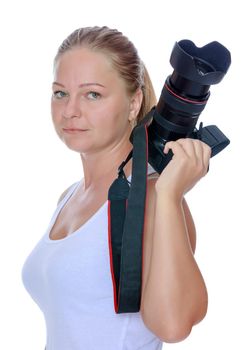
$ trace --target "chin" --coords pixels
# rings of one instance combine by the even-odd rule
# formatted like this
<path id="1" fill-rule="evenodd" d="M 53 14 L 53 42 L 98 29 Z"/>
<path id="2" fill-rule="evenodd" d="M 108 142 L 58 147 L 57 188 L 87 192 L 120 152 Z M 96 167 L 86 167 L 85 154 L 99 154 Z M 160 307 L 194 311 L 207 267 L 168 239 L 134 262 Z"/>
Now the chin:
<path id="1" fill-rule="evenodd" d="M 67 147 L 71 150 L 80 154 L 83 153 L 90 153 L 92 151 L 92 147 L 88 147 L 87 145 L 87 147 L 83 145 L 77 145 L 65 143 Z"/>
<path id="2" fill-rule="evenodd" d="M 62 138 L 63 143 L 71 150 L 76 152 L 81 153 L 86 152 L 90 150 L 92 145 L 87 142 L 81 142 L 81 139 L 70 139 Z"/>

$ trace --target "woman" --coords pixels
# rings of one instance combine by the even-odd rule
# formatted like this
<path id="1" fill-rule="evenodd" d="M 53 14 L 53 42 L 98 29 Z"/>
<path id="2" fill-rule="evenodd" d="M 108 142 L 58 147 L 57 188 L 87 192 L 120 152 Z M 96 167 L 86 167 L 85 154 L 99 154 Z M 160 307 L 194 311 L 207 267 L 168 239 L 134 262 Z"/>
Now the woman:
<path id="1" fill-rule="evenodd" d="M 159 177 L 149 169 L 145 222 L 141 305 L 139 313 L 116 314 L 113 307 L 113 288 L 111 280 L 107 229 L 107 197 L 109 187 L 117 176 L 117 169 L 132 148 L 129 137 L 133 127 L 156 103 L 155 95 L 148 74 L 133 45 L 121 32 L 104 27 L 89 27 L 74 31 L 61 45 L 55 58 L 53 92 L 51 105 L 53 122 L 58 136 L 70 149 L 79 153 L 82 161 L 84 178 L 69 188 L 61 197 L 48 229 L 28 258 L 23 268 L 23 281 L 28 291 L 44 313 L 47 329 L 47 350 L 114 349 L 160 349 L 163 342 L 177 342 L 187 337 L 193 326 L 205 317 L 207 306 L 207 293 L 204 281 L 193 255 L 195 250 L 195 227 L 184 196 L 207 171 L 210 155 L 210 148 L 199 140 L 185 139 L 167 143 L 163 152 L 173 151 L 173 158 Z M 131 175 L 131 161 L 124 170 L 127 177 Z"/>

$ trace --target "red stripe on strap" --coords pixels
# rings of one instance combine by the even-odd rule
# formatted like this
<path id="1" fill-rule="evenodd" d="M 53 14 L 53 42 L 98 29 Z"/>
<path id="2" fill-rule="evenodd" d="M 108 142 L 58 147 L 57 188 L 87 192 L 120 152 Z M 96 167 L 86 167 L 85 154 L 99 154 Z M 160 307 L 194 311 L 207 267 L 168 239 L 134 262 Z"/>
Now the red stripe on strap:
<path id="1" fill-rule="evenodd" d="M 147 195 L 147 191 L 148 183 L 147 179 L 148 173 L 148 134 L 147 127 L 145 124 L 146 142 L 146 194 L 145 201 L 144 216 L 144 220 L 142 236 L 142 267 L 141 284 L 141 294 L 142 296 L 143 280 L 143 276 L 144 258 L 144 234 L 145 230 L 146 216 L 146 211 Z"/>
<path id="2" fill-rule="evenodd" d="M 112 278 L 113 286 L 114 304 L 114 308 L 116 313 L 118 312 L 118 301 L 116 287 L 115 279 L 114 275 L 113 262 L 112 251 L 111 234 L 111 221 L 110 206 L 111 204 L 109 200 L 108 201 L 108 243 L 109 247 L 110 265 L 111 274 Z"/>

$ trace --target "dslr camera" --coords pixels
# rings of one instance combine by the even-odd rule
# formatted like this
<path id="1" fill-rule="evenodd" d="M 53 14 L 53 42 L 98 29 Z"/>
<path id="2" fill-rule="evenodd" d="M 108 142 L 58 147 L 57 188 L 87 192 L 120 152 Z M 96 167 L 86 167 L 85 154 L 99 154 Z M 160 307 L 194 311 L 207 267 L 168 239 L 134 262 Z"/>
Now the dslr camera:
<path id="1" fill-rule="evenodd" d="M 205 107 L 210 95 L 210 85 L 217 84 L 222 80 L 230 65 L 231 61 L 230 51 L 218 42 L 214 41 L 200 48 L 195 45 L 191 40 L 182 40 L 174 44 L 170 59 L 170 62 L 174 70 L 172 74 L 168 76 L 163 87 L 160 98 L 157 104 L 142 120 L 138 125 L 146 124 L 148 131 L 148 163 L 160 174 L 171 159 L 173 155 L 171 151 L 166 155 L 163 152 L 165 143 L 169 141 L 174 141 L 180 138 L 186 138 L 199 139 L 207 144 L 211 147 L 211 157 L 215 155 L 225 148 L 230 142 L 217 126 L 213 125 L 204 127 L 201 122 L 199 128 L 196 127 L 199 116 Z M 131 134 L 130 140 L 133 144 L 134 129 Z"/>

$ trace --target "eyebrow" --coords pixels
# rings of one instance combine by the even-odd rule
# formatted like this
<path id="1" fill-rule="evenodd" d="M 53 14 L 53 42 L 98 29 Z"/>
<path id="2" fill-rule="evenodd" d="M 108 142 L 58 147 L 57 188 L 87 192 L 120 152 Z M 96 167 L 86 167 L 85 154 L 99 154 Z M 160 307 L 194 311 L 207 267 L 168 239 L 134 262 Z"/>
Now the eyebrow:
<path id="1" fill-rule="evenodd" d="M 105 88 L 105 86 L 99 83 L 85 83 L 78 85 L 79 88 L 84 87 L 95 85 L 95 86 L 99 86 Z M 60 83 L 55 81 L 54 83 L 53 81 L 53 85 L 58 85 L 64 88 L 66 87 L 64 85 Z"/>

